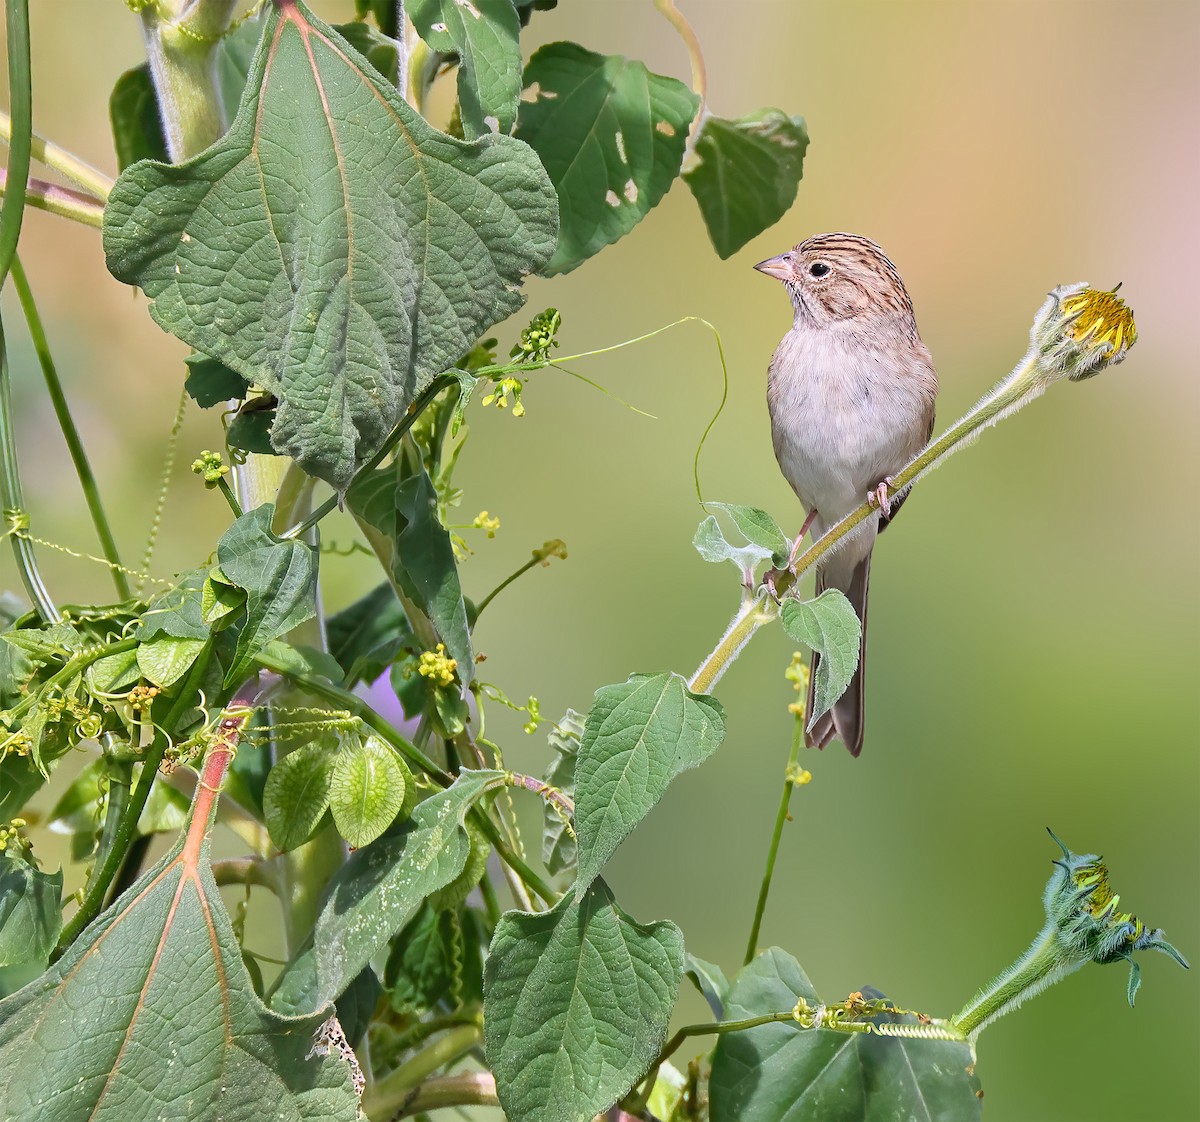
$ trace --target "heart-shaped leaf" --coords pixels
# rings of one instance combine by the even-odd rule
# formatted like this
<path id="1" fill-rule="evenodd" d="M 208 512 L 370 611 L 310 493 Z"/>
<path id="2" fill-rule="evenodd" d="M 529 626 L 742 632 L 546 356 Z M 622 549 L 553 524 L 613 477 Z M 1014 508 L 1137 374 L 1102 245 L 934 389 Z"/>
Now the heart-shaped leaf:
<path id="1" fill-rule="evenodd" d="M 577 904 L 567 895 L 551 911 L 535 914 L 507 912 L 497 926 L 485 967 L 485 1049 L 505 1115 L 514 1122 L 586 1122 L 613 1105 L 647 1070 L 663 1044 L 682 974 L 683 942 L 679 928 L 667 921 L 641 926 L 620 910 L 604 882 L 597 880 Z"/>
<path id="2" fill-rule="evenodd" d="M 679 172 L 690 124 L 699 106 L 699 97 L 677 80 L 649 72 L 642 63 L 620 56 L 600 55 L 568 41 L 545 45 L 534 54 L 524 72 L 525 87 L 537 87 L 535 100 L 522 102 L 516 135 L 536 149 L 559 195 L 562 224 L 557 248 L 546 272 L 565 273 L 630 231 L 664 196 Z"/>
<path id="3" fill-rule="evenodd" d="M 887 1038 L 870 1033 L 844 1033 L 821 1029 L 805 1029 L 793 1022 L 785 1021 L 720 1035 L 714 1054 L 709 1088 L 711 1122 L 935 1122 L 972 1122 L 980 1117 L 979 1081 L 974 1075 L 972 1050 L 965 1042 Z M 741 971 L 734 981 L 725 1004 L 725 1018 L 737 1020 L 790 1011 L 801 997 L 812 1008 L 821 1002 L 799 963 L 784 951 L 771 947 Z M 882 1019 L 915 1023 L 915 1017 L 886 1014 Z"/>
<path id="4" fill-rule="evenodd" d="M 211 767 L 215 753 L 209 753 L 187 830 L 168 854 L 83 933 L 50 971 L 0 1003 L 0 1117 L 48 1122 L 128 1122 L 133 1119 L 227 1119 L 288 1118 L 310 1122 L 354 1122 L 359 1108 L 349 1066 L 317 1037 L 327 1011 L 304 1017 L 283 1017 L 267 1009 L 256 996 L 209 864 L 209 836 L 223 767 Z"/>
<path id="5" fill-rule="evenodd" d="M 828 589 L 813 600 L 805 602 L 790 598 L 783 600 L 780 611 L 781 622 L 789 637 L 822 655 L 818 665 L 814 693 L 814 707 L 808 718 L 810 724 L 826 712 L 847 688 L 858 665 L 861 636 L 861 624 L 853 608 L 843 593 L 836 589 Z"/>
<path id="6" fill-rule="evenodd" d="M 789 116 L 778 109 L 765 109 L 736 120 L 707 116 L 695 143 L 696 164 L 682 175 L 697 201 L 716 250 L 725 259 L 779 220 L 795 201 L 809 138 L 803 118 Z"/>
<path id="7" fill-rule="evenodd" d="M 666 673 L 653 676 L 635 675 L 623 684 L 601 687 L 586 719 L 575 770 L 577 853 L 576 897 L 580 897 L 621 842 L 660 799 L 673 778 L 686 769 L 698 766 L 718 747 L 724 735 L 723 709 L 714 698 L 690 693 L 680 675 Z"/>
<path id="8" fill-rule="evenodd" d="M 534 153 L 511 137 L 491 136 L 469 144 L 443 135 L 427 124 L 346 41 L 297 0 L 279 0 L 267 19 L 236 118 L 225 138 L 178 167 L 143 161 L 125 170 L 110 195 L 105 212 L 105 250 L 112 275 L 143 288 L 152 301 L 151 314 L 165 329 L 279 398 L 271 442 L 310 471 L 343 490 L 359 464 L 376 450 L 422 387 L 469 349 L 483 329 L 520 307 L 519 281 L 546 263 L 556 243 L 556 209 L 553 191 Z"/>

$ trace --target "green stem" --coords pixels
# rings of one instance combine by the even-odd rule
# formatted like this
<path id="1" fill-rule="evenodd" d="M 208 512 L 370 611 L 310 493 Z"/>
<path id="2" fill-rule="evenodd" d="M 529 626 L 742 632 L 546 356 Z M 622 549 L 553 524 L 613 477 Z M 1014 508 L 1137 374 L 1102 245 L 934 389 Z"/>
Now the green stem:
<path id="1" fill-rule="evenodd" d="M 242 517 L 244 512 L 242 507 L 227 480 L 222 476 L 217 483 L 217 487 L 224 498 L 236 519 Z"/>
<path id="2" fill-rule="evenodd" d="M 3 507 L 17 566 L 32 603 L 46 624 L 59 622 L 61 616 L 42 578 L 33 545 L 26 534 L 18 532 L 27 528 L 28 516 L 24 509 L 24 500 L 15 435 L 16 429 L 11 390 L 11 380 L 3 322 L 0 316 L 0 503 Z M 7 204 L 3 214 L 8 214 Z"/>
<path id="3" fill-rule="evenodd" d="M 500 583 L 479 602 L 476 609 L 476 619 L 498 594 L 531 569 L 542 563 L 545 559 L 535 554 L 531 559 L 522 565 Z"/>
<path id="4" fill-rule="evenodd" d="M 440 1108 L 477 1105 L 482 1106 L 499 1106 L 499 1101 L 496 1091 L 494 1076 L 487 1072 L 470 1072 L 461 1074 L 429 1079 L 414 1088 L 407 1099 L 400 1105 L 396 1113 L 380 1112 L 374 1116 L 381 1119 L 398 1119 L 421 1115 Z"/>
<path id="5" fill-rule="evenodd" d="M 713 651 L 690 679 L 687 687 L 694 693 L 708 693 L 736 658 L 742 649 L 759 628 L 775 619 L 778 614 L 778 606 L 761 592 L 745 600 L 726 632 Z"/>
<path id="6" fill-rule="evenodd" d="M 32 142 L 32 94 L 28 0 L 6 0 L 7 59 L 9 74 L 9 100 L 11 115 L 5 198 L 0 217 L 0 289 L 6 279 L 16 251 L 22 224 L 27 182 L 29 176 Z"/>
<path id="7" fill-rule="evenodd" d="M 30 137 L 31 158 L 58 172 L 86 191 L 90 197 L 103 203 L 114 185 L 113 180 L 78 157 L 57 145 L 31 132 Z M 7 113 L 0 111 L 0 139 L 9 144 L 13 135 L 13 122 Z"/>
<path id="8" fill-rule="evenodd" d="M 768 897 L 779 847 L 790 804 L 803 736 L 804 717 L 796 716 L 792 741 L 780 802 L 769 848 L 765 868 L 744 958 L 744 964 L 749 964 L 756 954 L 761 925 Z"/>
<path id="9" fill-rule="evenodd" d="M 456 1062 L 476 1047 L 482 1036 L 481 1027 L 478 1023 L 458 1026 L 446 1033 L 376 1084 L 364 1097 L 363 1108 L 369 1117 L 390 1118 L 405 1107 L 412 1093 L 429 1075 Z"/>
<path id="10" fill-rule="evenodd" d="M 1014 370 L 983 397 L 972 409 L 917 455 L 889 482 L 888 493 L 892 497 L 912 486 L 957 451 L 971 443 L 988 427 L 1021 408 L 1041 394 L 1049 383 L 1040 374 L 1035 348 L 1030 350 Z M 692 677 L 689 687 L 696 692 L 707 692 L 720 678 L 756 631 L 778 614 L 778 606 L 771 602 L 763 603 L 764 592 L 760 590 L 756 597 L 746 601 L 717 646 Z M 799 577 L 837 547 L 866 520 L 878 513 L 878 504 L 872 499 L 867 499 L 831 528 L 796 560 L 790 571 L 782 574 L 775 584 L 777 595 L 787 594 Z"/>
<path id="11" fill-rule="evenodd" d="M 26 184 L 26 204 L 45 211 L 80 223 L 98 229 L 102 226 L 104 208 L 102 204 L 79 192 L 31 177 Z M 0 168 L 0 195 L 6 194 L 7 172 Z"/>
<path id="12" fill-rule="evenodd" d="M 1055 952 L 1057 929 L 1050 921 L 1021 958 L 972 999 L 949 1023 L 966 1037 L 974 1039 L 987 1024 L 1020 1005 L 1025 999 L 1038 993 L 1084 963 L 1087 959 L 1064 963 Z"/>
<path id="13" fill-rule="evenodd" d="M 104 556 L 108 563 L 118 597 L 127 601 L 132 595 L 99 492 L 98 485 L 76 426 L 51 354 L 46 332 L 19 256 L 13 256 L 12 277 L 42 371 L 54 411 L 69 451 Z"/>
<path id="14" fill-rule="evenodd" d="M 244 856 L 239 858 L 220 859 L 212 862 L 212 872 L 217 886 L 238 885 L 254 885 L 267 888 L 277 895 L 281 891 L 274 869 L 270 863 L 255 857 Z"/>
<path id="15" fill-rule="evenodd" d="M 705 62 L 699 40 L 688 20 L 678 9 L 674 0 L 654 0 L 654 6 L 671 24 L 684 43 L 688 53 L 692 74 L 692 88 L 699 97 L 700 103 L 696 116 L 692 122 L 687 151 L 691 152 L 700 129 L 707 114 L 707 79 Z"/>
<path id="16" fill-rule="evenodd" d="M 181 689 L 167 713 L 164 723 L 159 727 L 143 758 L 139 777 L 117 826 L 111 847 L 103 860 L 97 860 L 80 906 L 61 934 L 54 957 L 59 957 L 101 910 L 110 884 L 136 835 L 137 824 L 148 798 L 169 741 L 165 728 L 174 732 L 187 712 L 194 707 L 199 685 L 203 679 L 211 649 L 206 647 L 189 670 Z M 108 653 L 114 653 L 115 648 L 110 648 Z"/>
<path id="17" fill-rule="evenodd" d="M 741 1020 L 703 1023 L 683 1027 L 672 1037 L 659 1054 L 652 1071 L 661 1066 L 682 1044 L 685 1039 L 695 1036 L 719 1034 L 746 1030 L 772 1023 L 791 1022 L 796 1023 L 795 1009 L 782 1012 L 778 1012 Z"/>
<path id="18" fill-rule="evenodd" d="M 232 14 L 235 0 L 194 0 L 182 4 L 177 1 L 173 3 L 147 5 L 141 12 L 145 48 L 160 107 L 168 153 L 173 163 L 180 163 L 215 143 L 224 133 L 227 122 L 216 71 L 216 48 Z"/>

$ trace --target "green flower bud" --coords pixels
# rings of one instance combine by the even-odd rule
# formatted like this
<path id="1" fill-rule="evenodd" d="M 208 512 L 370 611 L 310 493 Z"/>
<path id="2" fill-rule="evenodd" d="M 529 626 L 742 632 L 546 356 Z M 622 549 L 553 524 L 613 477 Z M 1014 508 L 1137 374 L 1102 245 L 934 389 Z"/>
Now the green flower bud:
<path id="1" fill-rule="evenodd" d="M 1187 969 L 1187 961 L 1163 936 L 1162 929 L 1151 929 L 1131 913 L 1118 911 L 1120 899 L 1110 888 L 1107 869 L 1096 854 L 1074 855 L 1051 831 L 1051 836 L 1063 851 L 1043 895 L 1047 923 L 1024 955 L 951 1020 L 951 1024 L 974 1041 L 985 1026 L 1089 962 L 1105 964 L 1123 960 L 1131 964 L 1127 995 L 1131 1007 L 1140 984 L 1140 967 L 1132 958 L 1133 952 L 1148 949 L 1162 951 Z"/>

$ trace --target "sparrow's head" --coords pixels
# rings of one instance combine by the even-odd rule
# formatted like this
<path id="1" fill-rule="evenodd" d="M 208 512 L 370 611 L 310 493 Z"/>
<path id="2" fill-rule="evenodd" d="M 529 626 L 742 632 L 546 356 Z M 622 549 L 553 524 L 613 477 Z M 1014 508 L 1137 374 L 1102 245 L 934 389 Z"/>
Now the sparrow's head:
<path id="1" fill-rule="evenodd" d="M 811 237 L 785 253 L 757 264 L 756 269 L 783 282 L 793 302 L 797 319 L 816 325 L 881 316 L 913 316 L 912 305 L 898 271 L 876 243 L 864 237 L 848 233 L 827 233 Z"/>

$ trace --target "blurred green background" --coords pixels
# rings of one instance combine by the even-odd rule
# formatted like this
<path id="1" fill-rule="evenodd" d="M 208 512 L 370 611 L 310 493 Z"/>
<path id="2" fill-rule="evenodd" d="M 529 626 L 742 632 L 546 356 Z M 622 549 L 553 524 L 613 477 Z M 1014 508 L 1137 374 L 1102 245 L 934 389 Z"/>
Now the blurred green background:
<path id="1" fill-rule="evenodd" d="M 798 201 L 783 222 L 726 263 L 712 253 L 693 201 L 681 183 L 635 232 L 569 277 L 529 284 L 529 312 L 558 305 L 567 353 L 613 343 L 694 314 L 720 327 L 730 364 L 731 400 L 700 461 L 705 497 L 765 506 L 793 533 L 803 515 L 773 462 L 764 400 L 765 366 L 791 315 L 783 290 L 749 266 L 819 230 L 855 230 L 880 241 L 904 275 L 942 379 L 939 428 L 960 414 L 1023 353 L 1032 314 L 1053 284 L 1084 279 L 1104 288 L 1123 280 L 1142 338 L 1125 364 L 1088 383 L 1062 385 L 923 484 L 875 555 L 866 749 L 856 762 L 838 747 L 804 758 L 815 779 L 796 794 L 762 938 L 794 953 L 829 1000 L 871 983 L 904 1005 L 947 1016 L 1022 950 L 1042 923 L 1040 895 L 1056 852 L 1047 824 L 1076 850 L 1104 853 L 1122 899 L 1194 960 L 1200 954 L 1197 520 L 1197 222 L 1200 5 L 1181 2 L 803 3 L 790 0 L 679 0 L 706 47 L 712 111 L 732 117 L 767 104 L 806 116 L 812 139 Z M 691 481 L 692 451 L 722 392 L 713 338 L 695 324 L 577 367 L 658 418 L 650 421 L 554 371 L 534 377 L 524 419 L 476 407 L 461 470 L 463 522 L 487 508 L 503 525 L 462 567 L 467 593 L 481 596 L 550 536 L 567 540 L 570 560 L 531 573 L 488 609 L 477 634 L 484 676 L 553 717 L 634 670 L 691 672 L 719 637 L 739 597 L 733 568 L 704 565 L 689 544 L 700 515 Z M 716 691 L 728 712 L 727 742 L 702 770 L 684 775 L 616 856 L 607 874 L 624 907 L 640 920 L 676 919 L 692 951 L 732 972 L 740 962 L 789 744 L 788 641 L 777 628 L 756 639 Z M 1126 1007 L 1124 968 L 1086 969 L 987 1031 L 978 1054 L 990 1122 L 1200 1119 L 1196 977 L 1151 956 L 1136 1010 Z M 21 247 L 128 561 L 143 550 L 186 350 L 151 324 L 142 297 L 107 277 L 97 233 L 30 211 Z M 113 173 L 107 95 L 117 75 L 142 57 L 137 21 L 120 0 L 34 3 L 35 128 Z M 13 301 L 6 295 L 32 532 L 78 550 L 96 548 Z M 560 10 L 535 17 L 527 46 L 567 37 L 687 78 L 686 53 L 648 0 L 560 0 Z M 189 413 L 153 569 L 159 576 L 203 561 L 229 520 L 225 504 L 186 471 L 197 451 L 219 444 L 217 416 Z M 107 597 L 101 568 L 42 550 L 43 564 L 61 601 Z M 322 561 L 329 605 L 346 604 L 375 579 L 363 557 Z M 492 713 L 510 767 L 539 772 L 547 760 L 545 740 Z M 326 0 L 322 15 L 349 19 L 351 0 Z M 680 1016 L 703 1018 L 701 1003 L 687 993 Z M 0 585 L 18 585 L 5 550 Z M 334 522 L 331 538 L 348 545 L 352 528 Z M 505 354 L 520 322 L 500 329 Z"/>

